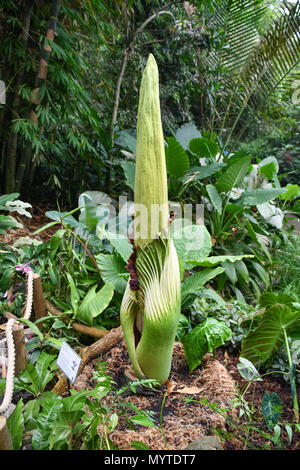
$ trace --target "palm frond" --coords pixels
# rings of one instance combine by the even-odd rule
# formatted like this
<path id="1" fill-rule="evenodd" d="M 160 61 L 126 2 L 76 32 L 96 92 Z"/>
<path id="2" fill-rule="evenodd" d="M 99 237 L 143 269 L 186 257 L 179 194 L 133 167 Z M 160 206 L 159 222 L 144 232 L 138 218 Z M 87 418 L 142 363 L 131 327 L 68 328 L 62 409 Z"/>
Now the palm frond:
<path id="1" fill-rule="evenodd" d="M 257 49 L 250 57 L 247 64 L 242 73 L 242 81 L 246 84 L 249 91 L 253 90 L 250 102 L 255 106 L 267 96 L 275 90 L 288 74 L 292 71 L 299 61 L 300 57 L 300 4 L 299 2 L 292 6 L 287 6 L 283 9 L 282 14 L 274 23 L 266 34 L 262 39 Z"/>

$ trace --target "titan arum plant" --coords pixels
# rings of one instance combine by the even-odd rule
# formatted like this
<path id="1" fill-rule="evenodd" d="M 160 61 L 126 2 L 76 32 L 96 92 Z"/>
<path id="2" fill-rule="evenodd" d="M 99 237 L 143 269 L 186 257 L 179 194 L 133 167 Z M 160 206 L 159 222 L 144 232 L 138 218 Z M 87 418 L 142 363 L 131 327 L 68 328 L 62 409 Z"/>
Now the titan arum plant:
<path id="1" fill-rule="evenodd" d="M 131 241 L 134 249 L 127 266 L 130 276 L 121 305 L 120 317 L 129 356 L 136 376 L 140 379 L 153 379 L 163 384 L 167 381 L 170 373 L 174 341 L 178 323 L 181 303 L 180 292 L 180 274 L 177 253 L 170 235 L 170 225 L 168 201 L 167 178 L 163 135 L 160 112 L 158 67 L 154 58 L 150 53 L 143 75 L 140 89 L 137 127 L 136 162 L 134 197 L 134 208 L 133 237 Z"/>

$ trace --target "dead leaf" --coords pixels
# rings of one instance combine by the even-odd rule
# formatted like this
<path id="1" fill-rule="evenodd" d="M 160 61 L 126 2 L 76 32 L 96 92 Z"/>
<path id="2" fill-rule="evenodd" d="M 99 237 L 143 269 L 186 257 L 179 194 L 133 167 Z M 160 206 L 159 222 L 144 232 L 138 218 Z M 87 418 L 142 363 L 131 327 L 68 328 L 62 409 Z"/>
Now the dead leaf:
<path id="1" fill-rule="evenodd" d="M 195 386 L 190 386 L 180 385 L 173 381 L 168 381 L 166 385 L 167 385 L 167 394 L 175 393 L 186 394 L 198 394 L 202 392 L 203 390 L 203 388 L 201 389 Z"/>

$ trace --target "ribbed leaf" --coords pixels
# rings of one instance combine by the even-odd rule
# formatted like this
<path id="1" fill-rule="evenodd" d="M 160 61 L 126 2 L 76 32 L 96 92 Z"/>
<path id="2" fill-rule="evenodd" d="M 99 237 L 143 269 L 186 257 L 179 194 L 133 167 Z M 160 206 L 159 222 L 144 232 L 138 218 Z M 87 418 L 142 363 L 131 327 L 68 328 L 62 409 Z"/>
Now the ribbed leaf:
<path id="1" fill-rule="evenodd" d="M 122 169 L 123 169 L 126 180 L 127 185 L 133 190 L 134 190 L 135 176 L 135 163 L 130 161 L 124 161 L 122 162 L 121 163 Z"/>
<path id="2" fill-rule="evenodd" d="M 112 283 L 107 283 L 96 293 L 97 286 L 93 286 L 88 292 L 79 307 L 76 317 L 81 321 L 89 325 L 92 325 L 93 319 L 100 315 L 105 309 L 109 304 L 113 296 L 114 292 L 114 287 Z"/>
<path id="3" fill-rule="evenodd" d="M 182 287 L 182 299 L 188 295 L 196 292 L 200 290 L 207 282 L 220 274 L 224 271 L 224 267 L 218 267 L 211 269 L 207 268 L 193 274 L 187 277 L 184 281 Z"/>
<path id="4" fill-rule="evenodd" d="M 176 139 L 185 150 L 187 150 L 188 146 L 189 143 L 191 139 L 201 137 L 201 135 L 194 123 L 190 122 L 183 125 L 177 130 L 176 135 L 175 134 Z"/>
<path id="5" fill-rule="evenodd" d="M 259 189 L 254 189 L 250 191 L 245 191 L 239 200 L 238 203 L 244 206 L 254 206 L 268 202 L 273 200 L 282 194 L 287 190 L 283 188 L 257 188 Z"/>
<path id="6" fill-rule="evenodd" d="M 122 294 L 124 293 L 129 275 L 125 268 L 125 264 L 121 257 L 114 255 L 100 254 L 96 256 L 96 260 L 99 266 L 103 280 L 107 283 L 112 283 L 114 286 L 116 291 Z"/>
<path id="7" fill-rule="evenodd" d="M 245 258 L 252 258 L 255 256 L 251 255 L 221 255 L 219 256 L 212 256 L 200 261 L 192 260 L 188 259 L 187 262 L 192 265 L 195 266 L 209 267 L 213 267 L 221 263 L 227 261 L 231 261 L 229 262 L 234 263 Z"/>
<path id="8" fill-rule="evenodd" d="M 167 171 L 170 175 L 176 177 L 174 178 L 179 178 L 186 174 L 189 168 L 189 159 L 187 154 L 183 148 L 176 139 L 175 137 L 168 137 L 166 140 L 168 144 L 165 149 L 166 163 Z"/>
<path id="9" fill-rule="evenodd" d="M 219 192 L 224 192 L 231 191 L 235 187 L 239 186 L 244 178 L 248 171 L 251 160 L 251 157 L 246 157 L 236 161 L 227 168 L 225 170 L 216 181 L 215 186 Z"/>
<path id="10" fill-rule="evenodd" d="M 214 158 L 217 154 L 219 149 L 218 144 L 217 142 L 203 138 L 193 138 L 189 143 L 189 150 L 200 158 Z"/>
<path id="11" fill-rule="evenodd" d="M 299 311 L 292 311 L 287 305 L 281 304 L 275 304 L 266 310 L 257 328 L 253 331 L 249 333 L 242 343 L 241 350 L 241 356 L 251 361 L 256 366 L 262 364 L 274 353 L 281 347 L 284 341 L 284 330 L 288 332 L 291 330 L 300 330 L 300 316 Z"/>
<path id="12" fill-rule="evenodd" d="M 194 260 L 199 261 L 207 258 L 212 248 L 211 237 L 205 226 L 200 225 L 196 224 L 192 225 L 183 226 L 173 232 L 172 236 L 174 243 L 178 255 L 183 262 L 186 269 L 190 266 L 187 260 Z"/>
<path id="13" fill-rule="evenodd" d="M 35 450 L 47 450 L 49 447 L 49 438 L 52 431 L 55 423 L 57 419 L 57 415 L 59 411 L 63 406 L 62 400 L 58 399 L 53 400 L 49 400 L 44 404 L 44 408 L 42 413 L 40 413 L 37 419 L 37 423 L 36 428 L 33 433 L 32 440 L 32 445 Z"/>
<path id="14" fill-rule="evenodd" d="M 7 426 L 9 433 L 11 437 L 13 450 L 20 450 L 22 445 L 22 440 L 24 432 L 24 426 L 23 407 L 24 405 L 22 397 L 18 402 L 12 414 L 8 417 L 7 422 Z"/>
<path id="15" fill-rule="evenodd" d="M 187 184 L 188 183 L 194 182 L 208 177 L 216 173 L 222 169 L 225 165 L 224 163 L 213 162 L 213 163 L 206 165 L 200 166 L 196 166 L 190 169 L 189 173 L 182 178 L 182 181 Z"/>
<path id="16" fill-rule="evenodd" d="M 218 213 L 221 214 L 222 210 L 222 200 L 215 186 L 210 184 L 206 186 L 206 189 L 210 198 L 211 202 Z"/>
<path id="17" fill-rule="evenodd" d="M 232 332 L 231 331 L 224 322 L 220 322 L 213 318 L 207 318 L 204 322 L 195 327 L 191 332 L 184 336 L 182 341 L 185 355 L 190 371 L 196 368 L 201 362 L 203 355 L 209 352 L 225 343 L 231 336 Z"/>

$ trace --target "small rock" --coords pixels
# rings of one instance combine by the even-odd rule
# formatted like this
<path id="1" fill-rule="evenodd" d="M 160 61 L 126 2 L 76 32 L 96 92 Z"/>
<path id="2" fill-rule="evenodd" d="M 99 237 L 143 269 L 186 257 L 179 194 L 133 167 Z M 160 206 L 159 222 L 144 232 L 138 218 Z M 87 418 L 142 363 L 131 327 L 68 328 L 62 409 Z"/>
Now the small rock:
<path id="1" fill-rule="evenodd" d="M 223 450 L 223 448 L 220 440 L 218 436 L 203 436 L 191 442 L 184 450 Z"/>

